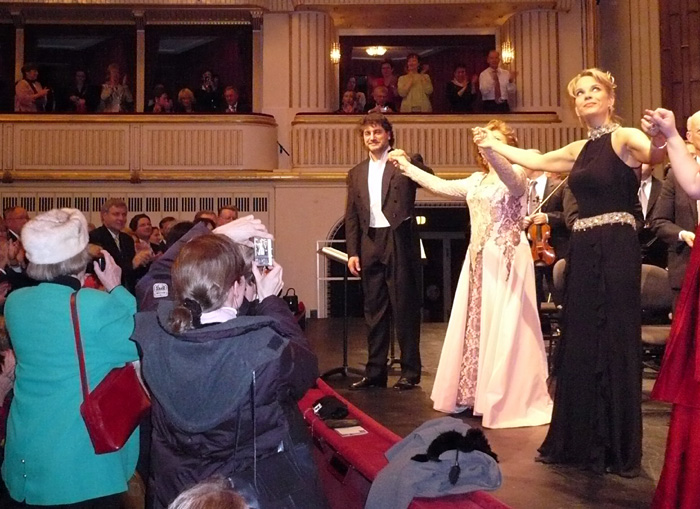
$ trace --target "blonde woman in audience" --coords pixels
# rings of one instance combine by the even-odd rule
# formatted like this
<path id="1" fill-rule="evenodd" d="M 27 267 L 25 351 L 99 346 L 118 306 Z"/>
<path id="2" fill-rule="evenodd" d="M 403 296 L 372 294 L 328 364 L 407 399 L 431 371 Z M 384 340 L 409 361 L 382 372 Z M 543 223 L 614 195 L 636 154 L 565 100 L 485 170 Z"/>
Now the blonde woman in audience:
<path id="1" fill-rule="evenodd" d="M 178 96 L 177 104 L 175 107 L 175 111 L 178 113 L 194 113 L 196 101 L 193 93 L 189 88 L 184 88 L 179 91 Z"/>
<path id="2" fill-rule="evenodd" d="M 122 76 L 119 65 L 115 63 L 111 63 L 107 69 L 107 80 L 103 83 L 100 98 L 101 99 L 98 111 L 108 113 L 117 113 L 130 111 L 133 103 L 133 98 L 128 83 L 128 79 L 126 74 Z"/>

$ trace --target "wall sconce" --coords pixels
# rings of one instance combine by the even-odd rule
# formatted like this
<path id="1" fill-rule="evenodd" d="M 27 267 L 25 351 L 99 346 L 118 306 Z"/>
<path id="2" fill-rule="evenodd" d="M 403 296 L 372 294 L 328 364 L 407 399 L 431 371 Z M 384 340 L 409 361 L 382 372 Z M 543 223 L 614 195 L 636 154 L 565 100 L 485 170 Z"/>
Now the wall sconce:
<path id="1" fill-rule="evenodd" d="M 501 55 L 502 61 L 506 64 L 510 64 L 514 59 L 514 49 L 509 39 L 502 44 L 501 49 Z"/>
<path id="2" fill-rule="evenodd" d="M 387 52 L 387 48 L 382 46 L 373 46 L 366 49 L 366 53 L 370 56 L 382 56 Z"/>
<path id="3" fill-rule="evenodd" d="M 333 64 L 337 64 L 340 62 L 341 56 L 340 47 L 338 42 L 334 42 L 331 44 L 330 57 L 330 58 Z"/>

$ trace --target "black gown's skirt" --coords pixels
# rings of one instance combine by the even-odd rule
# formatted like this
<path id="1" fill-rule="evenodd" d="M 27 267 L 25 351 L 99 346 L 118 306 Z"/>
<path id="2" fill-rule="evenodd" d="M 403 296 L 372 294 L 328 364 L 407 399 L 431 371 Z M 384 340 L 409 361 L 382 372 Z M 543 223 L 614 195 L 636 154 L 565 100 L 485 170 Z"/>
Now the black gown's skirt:
<path id="1" fill-rule="evenodd" d="M 642 368 L 640 298 L 641 264 L 640 250 L 635 229 L 625 224 L 608 224 L 572 233 L 567 265 L 563 339 L 558 351 L 555 370 L 556 382 L 553 417 L 548 434 L 540 449 L 541 460 L 546 462 L 578 464 L 600 473 L 609 472 L 631 477 L 639 474 L 641 458 L 642 427 L 641 414 L 641 382 Z"/>

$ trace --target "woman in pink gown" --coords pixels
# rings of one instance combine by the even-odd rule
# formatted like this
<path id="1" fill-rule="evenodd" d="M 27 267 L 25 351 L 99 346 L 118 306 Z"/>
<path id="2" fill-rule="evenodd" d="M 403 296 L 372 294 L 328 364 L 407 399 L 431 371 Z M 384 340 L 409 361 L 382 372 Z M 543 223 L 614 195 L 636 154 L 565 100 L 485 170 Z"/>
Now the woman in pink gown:
<path id="1" fill-rule="evenodd" d="M 431 192 L 445 196 L 465 198 L 470 211 L 471 238 L 465 262 L 459 280 L 431 397 L 435 409 L 447 413 L 457 413 L 469 408 L 482 417 L 483 426 L 489 428 L 505 428 L 542 425 L 550 422 L 552 406 L 546 383 L 548 369 L 537 308 L 533 260 L 521 223 L 527 208 L 527 178 L 523 169 L 499 157 L 497 167 L 490 166 L 479 155 L 479 161 L 484 171 L 475 173 L 466 179 L 446 181 L 413 167 L 402 151 L 393 151 L 390 157 L 403 173 Z M 485 127 L 505 143 L 518 145 L 513 130 L 502 121 L 494 120 Z"/>

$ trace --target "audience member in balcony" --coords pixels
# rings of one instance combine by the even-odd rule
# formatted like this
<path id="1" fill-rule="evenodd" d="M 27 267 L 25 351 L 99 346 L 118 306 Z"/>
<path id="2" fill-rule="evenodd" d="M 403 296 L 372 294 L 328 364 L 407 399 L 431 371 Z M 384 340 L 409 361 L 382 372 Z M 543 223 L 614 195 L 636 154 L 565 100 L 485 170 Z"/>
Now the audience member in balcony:
<path id="1" fill-rule="evenodd" d="M 372 92 L 372 100 L 368 102 L 365 108 L 365 113 L 392 113 L 396 111 L 396 106 L 388 101 L 389 94 L 387 86 L 380 85 L 375 87 Z"/>
<path id="2" fill-rule="evenodd" d="M 121 113 L 133 110 L 133 99 L 132 94 L 128 85 L 128 78 L 126 74 L 122 75 L 120 67 L 117 63 L 110 63 L 107 69 L 107 80 L 103 83 L 100 98 L 101 99 L 98 111 L 106 113 Z"/>
<path id="3" fill-rule="evenodd" d="M 152 99 L 150 99 L 145 109 L 146 112 L 159 113 L 171 113 L 173 110 L 173 103 L 163 85 L 157 85 L 154 89 L 154 95 Z"/>
<path id="4" fill-rule="evenodd" d="M 175 113 L 182 113 L 191 114 L 196 112 L 195 107 L 197 102 L 193 93 L 189 88 L 184 88 L 179 91 L 178 96 L 178 101 L 175 107 Z"/>
<path id="5" fill-rule="evenodd" d="M 348 90 L 343 93 L 342 101 L 340 107 L 335 113 L 347 114 L 351 114 L 360 113 L 361 111 L 358 104 L 356 100 L 356 92 Z"/>
<path id="6" fill-rule="evenodd" d="M 223 104 L 221 109 L 223 113 L 250 113 L 251 109 L 248 105 L 241 102 L 239 102 L 240 96 L 237 88 L 233 86 L 227 86 L 224 90 L 223 98 L 224 98 Z"/>
<path id="7" fill-rule="evenodd" d="M 239 211 L 237 207 L 233 205 L 226 205 L 219 208 L 217 222 L 217 226 L 221 226 L 229 223 L 237 219 L 239 215 Z"/>
<path id="8" fill-rule="evenodd" d="M 136 283 L 136 270 L 150 263 L 153 256 L 150 249 L 136 252 L 133 238 L 122 231 L 126 227 L 127 205 L 122 199 L 113 198 L 106 201 L 101 208 L 101 218 L 103 225 L 90 232 L 90 244 L 105 250 L 110 254 L 121 269 L 122 284 L 133 293 Z M 90 251 L 95 254 L 96 250 L 94 248 Z"/>
<path id="9" fill-rule="evenodd" d="M 416 53 L 412 53 L 407 56 L 406 73 L 398 78 L 398 93 L 403 98 L 400 109 L 401 113 L 427 113 L 432 112 L 432 105 L 429 98 L 433 91 L 433 87 L 430 76 L 428 75 L 429 67 L 427 64 L 421 66 L 419 57 Z"/>
<path id="10" fill-rule="evenodd" d="M 482 107 L 485 112 L 504 113 L 510 112 L 510 108 L 508 102 L 508 96 L 516 92 L 515 80 L 516 72 L 512 73 L 499 67 L 501 59 L 500 54 L 497 50 L 491 50 L 488 54 L 487 59 L 488 67 L 479 76 L 479 88 L 482 98 Z"/>
<path id="11" fill-rule="evenodd" d="M 50 92 L 50 88 L 44 88 L 38 80 L 39 73 L 38 66 L 32 63 L 27 63 L 22 66 L 21 70 L 23 78 L 18 81 L 15 86 L 15 112 L 42 112 L 46 111 L 47 101 L 47 97 Z"/>
<path id="12" fill-rule="evenodd" d="M 394 65 L 390 59 L 386 59 L 382 61 L 380 70 L 381 76 L 372 80 L 372 87 L 375 88 L 381 86 L 385 86 L 388 92 L 387 99 L 387 103 L 397 104 L 400 99 L 397 86 L 398 84 L 398 78 L 394 73 Z"/>
<path id="13" fill-rule="evenodd" d="M 166 216 L 160 220 L 159 225 L 163 238 L 166 239 L 171 228 L 178 222 L 176 218 L 171 216 Z M 167 239 L 166 243 L 167 245 Z"/>
<path id="14" fill-rule="evenodd" d="M 355 105 L 357 112 L 363 112 L 367 101 L 365 93 L 358 88 L 357 82 L 357 78 L 353 76 L 354 77 L 350 77 L 346 85 L 346 92 L 350 91 L 354 92 L 355 101 Z"/>
<path id="15" fill-rule="evenodd" d="M 143 351 L 143 373 L 153 395 L 152 489 L 155 509 L 164 509 L 184 489 L 213 475 L 223 475 L 255 487 L 260 507 L 325 508 L 310 449 L 309 437 L 296 403 L 318 377 L 317 360 L 285 302 L 276 296 L 282 286 L 282 268 L 278 265 L 264 275 L 253 266 L 260 301 L 257 316 L 243 316 L 239 314 L 245 296 L 244 260 L 237 245 L 226 236 L 206 234 L 183 244 L 172 269 L 173 302 L 161 302 L 157 311 L 137 314 L 134 338 Z"/>
<path id="16" fill-rule="evenodd" d="M 475 74 L 469 82 L 465 64 L 460 63 L 455 66 L 452 81 L 448 82 L 446 86 L 446 93 L 448 101 L 450 105 L 450 112 L 455 113 L 464 113 L 471 112 L 473 108 L 473 102 L 477 95 L 479 77 Z"/>
<path id="17" fill-rule="evenodd" d="M 77 69 L 74 74 L 74 81 L 72 85 L 68 90 L 67 97 L 67 105 L 69 110 L 78 113 L 85 113 L 95 111 L 98 101 L 96 92 L 87 79 L 87 72 L 83 69 Z"/>
<path id="18" fill-rule="evenodd" d="M 53 209 L 30 220 L 22 230 L 22 240 L 27 252 L 29 274 L 42 282 L 38 286 L 21 290 L 10 295 L 5 307 L 6 324 L 17 360 L 16 379 L 8 424 L 7 443 L 2 473 L 12 500 L 0 500 L 0 506 L 5 509 L 45 507 L 116 509 L 120 507 L 120 494 L 127 489 L 127 482 L 134 472 L 138 454 L 139 433 L 135 432 L 120 451 L 96 455 L 79 410 L 82 401 L 73 327 L 70 315 L 70 296 L 78 290 L 77 303 L 88 380 L 93 388 L 113 369 L 138 359 L 137 347 L 128 339 L 134 328 L 135 300 L 120 284 L 120 269 L 107 252 L 105 271 L 95 267 L 95 272 L 107 291 L 80 288 L 89 262 L 87 223 L 82 213 L 74 209 Z"/>
<path id="19" fill-rule="evenodd" d="M 218 80 L 215 80 L 211 70 L 205 70 L 202 75 L 200 87 L 195 91 L 196 107 L 197 111 L 207 113 L 214 113 L 218 111 L 222 102 L 222 94 L 218 87 Z"/>

